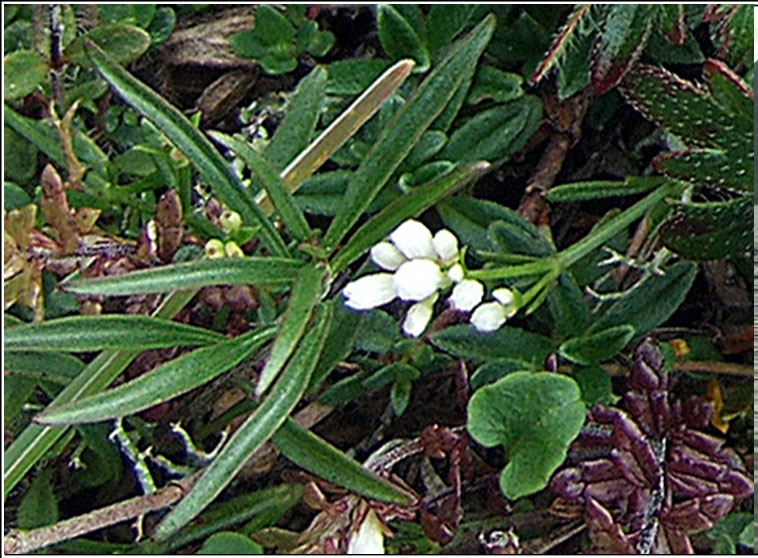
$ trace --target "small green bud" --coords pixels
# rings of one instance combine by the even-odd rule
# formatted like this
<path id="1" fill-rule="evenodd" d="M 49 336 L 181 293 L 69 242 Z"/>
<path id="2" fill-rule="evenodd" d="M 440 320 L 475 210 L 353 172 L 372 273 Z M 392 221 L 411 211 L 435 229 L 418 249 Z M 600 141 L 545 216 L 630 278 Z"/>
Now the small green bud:
<path id="1" fill-rule="evenodd" d="M 228 232 L 234 232 L 240 229 L 242 225 L 242 221 L 241 216 L 237 212 L 230 210 L 224 210 L 219 219 L 221 225 L 224 230 Z"/>
<path id="2" fill-rule="evenodd" d="M 233 241 L 228 241 L 224 246 L 224 250 L 227 257 L 232 258 L 237 258 L 244 257 L 244 253 L 237 243 Z"/>
<path id="3" fill-rule="evenodd" d="M 206 243 L 205 248 L 205 253 L 206 257 L 213 259 L 225 257 L 225 249 L 224 244 L 221 240 L 217 239 L 211 239 Z"/>

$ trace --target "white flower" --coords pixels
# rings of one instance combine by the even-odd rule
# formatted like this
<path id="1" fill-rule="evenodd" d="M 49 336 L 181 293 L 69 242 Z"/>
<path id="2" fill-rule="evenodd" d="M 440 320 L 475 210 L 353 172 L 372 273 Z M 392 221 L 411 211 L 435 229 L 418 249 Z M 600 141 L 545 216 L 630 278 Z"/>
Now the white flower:
<path id="1" fill-rule="evenodd" d="M 447 275 L 448 279 L 454 283 L 457 283 L 463 280 L 464 276 L 464 270 L 461 264 L 455 264 L 447 271 Z"/>
<path id="2" fill-rule="evenodd" d="M 378 273 L 376 274 L 368 275 L 347 284 L 343 291 L 343 293 L 346 298 L 345 304 L 350 307 L 357 310 L 363 310 L 377 307 L 392 301 L 397 295 L 394 285 L 393 279 L 393 275 L 388 273 Z"/>
<path id="3" fill-rule="evenodd" d="M 432 240 L 432 235 L 428 228 L 417 220 L 406 220 L 391 233 L 390 238 L 393 243 L 404 256 L 409 259 L 419 258 L 430 259 L 436 259 L 437 255 Z"/>
<path id="4" fill-rule="evenodd" d="M 478 281 L 470 279 L 466 279 L 461 281 L 455 286 L 449 299 L 453 307 L 457 310 L 466 311 L 470 311 L 481 302 L 484 294 L 484 286 Z"/>
<path id="5" fill-rule="evenodd" d="M 435 250 L 442 263 L 446 265 L 452 263 L 457 260 L 459 256 L 458 243 L 457 237 L 447 229 L 442 229 L 433 236 L 432 242 Z"/>
<path id="6" fill-rule="evenodd" d="M 503 305 L 508 319 L 517 313 L 519 306 L 518 302 L 519 298 L 518 294 L 506 288 L 497 288 L 492 293 L 493 297 L 501 304 Z"/>
<path id="7" fill-rule="evenodd" d="M 482 304 L 475 309 L 471 317 L 471 322 L 477 330 L 484 332 L 489 332 L 494 331 L 501 327 L 505 322 L 507 318 L 505 307 L 498 302 L 493 301 Z"/>
<path id="8" fill-rule="evenodd" d="M 398 296 L 403 300 L 418 301 L 425 299 L 437 291 L 445 282 L 445 277 L 436 262 L 428 259 L 413 259 L 402 264 L 395 272 L 392 277 L 395 290 Z"/>
<path id="9" fill-rule="evenodd" d="M 405 334 L 412 337 L 419 337 L 426 328 L 432 316 L 434 304 L 439 296 L 436 293 L 431 296 L 411 306 L 403 323 L 402 329 Z"/>
<path id="10" fill-rule="evenodd" d="M 385 554 L 384 541 L 384 534 L 381 522 L 374 511 L 370 510 L 366 515 L 358 531 L 351 536 L 348 542 L 347 554 Z"/>
<path id="11" fill-rule="evenodd" d="M 407 260 L 399 250 L 390 242 L 383 241 L 375 245 L 370 252 L 372 261 L 377 265 L 385 270 L 394 271 Z"/>

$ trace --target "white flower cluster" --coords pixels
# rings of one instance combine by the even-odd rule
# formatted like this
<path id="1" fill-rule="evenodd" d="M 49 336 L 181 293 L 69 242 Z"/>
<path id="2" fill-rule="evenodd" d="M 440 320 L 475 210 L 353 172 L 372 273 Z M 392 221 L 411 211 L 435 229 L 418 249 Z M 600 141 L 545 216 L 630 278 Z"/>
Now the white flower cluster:
<path id="1" fill-rule="evenodd" d="M 371 250 L 371 259 L 378 266 L 386 271 L 365 276 L 347 284 L 343 292 L 346 299 L 346 305 L 356 310 L 366 310 L 386 304 L 397 298 L 415 303 L 409 309 L 402 327 L 405 335 L 419 337 L 427 327 L 440 292 L 455 284 L 448 302 L 454 309 L 466 312 L 472 311 L 471 322 L 479 331 L 492 331 L 497 329 L 519 309 L 513 292 L 506 288 L 498 288 L 492 294 L 496 301 L 481 303 L 484 296 L 484 286 L 477 280 L 465 278 L 465 272 L 461 262 L 462 256 L 456 236 L 447 229 L 442 229 L 433 235 L 425 225 L 415 220 L 407 220 L 391 233 L 388 240 L 377 243 Z"/>

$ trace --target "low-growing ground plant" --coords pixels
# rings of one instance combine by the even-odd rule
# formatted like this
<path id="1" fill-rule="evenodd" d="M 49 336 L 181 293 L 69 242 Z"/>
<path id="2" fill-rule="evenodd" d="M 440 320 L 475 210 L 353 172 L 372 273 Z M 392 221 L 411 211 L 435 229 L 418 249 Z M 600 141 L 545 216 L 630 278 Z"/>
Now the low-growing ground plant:
<path id="1" fill-rule="evenodd" d="M 752 394 L 751 202 L 753 191 L 753 28 L 748 5 L 357 5 L 161 6 L 143 5 L 9 5 L 4 7 L 4 485 L 6 553 L 287 553 L 732 553 L 753 547 Z"/>

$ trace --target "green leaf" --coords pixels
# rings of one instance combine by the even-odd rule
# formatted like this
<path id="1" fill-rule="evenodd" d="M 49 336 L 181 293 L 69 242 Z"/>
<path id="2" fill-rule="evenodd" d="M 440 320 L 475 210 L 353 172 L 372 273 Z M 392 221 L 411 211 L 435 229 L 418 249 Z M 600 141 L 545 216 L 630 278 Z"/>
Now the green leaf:
<path id="1" fill-rule="evenodd" d="M 460 325 L 447 328 L 430 336 L 432 343 L 440 349 L 451 353 L 459 357 L 477 362 L 483 362 L 500 358 L 517 358 L 530 363 L 541 365 L 544 361 L 557 347 L 554 341 L 546 337 L 516 327 L 504 326 L 493 332 L 484 333 L 480 332 L 470 325 Z"/>
<path id="2" fill-rule="evenodd" d="M 384 366 L 366 378 L 363 382 L 364 387 L 370 390 L 376 389 L 395 382 L 405 380 L 414 380 L 420 378 L 420 373 L 418 369 L 405 362 L 400 361 Z"/>
<path id="3" fill-rule="evenodd" d="M 233 532 L 223 531 L 215 534 L 208 538 L 201 548 L 195 554 L 230 555 L 240 555 L 263 554 L 264 550 L 259 544 L 253 541 L 248 536 Z"/>
<path id="4" fill-rule="evenodd" d="M 47 62 L 41 55 L 32 50 L 18 50 L 4 57 L 4 79 L 3 87 L 5 101 L 22 98 L 35 91 L 48 75 L 49 69 Z"/>
<path id="5" fill-rule="evenodd" d="M 610 359 L 617 355 L 631 340 L 635 334 L 634 327 L 627 325 L 620 325 L 603 330 L 593 334 L 580 337 L 574 337 L 564 342 L 559 348 L 559 353 L 565 358 L 575 363 L 588 365 L 602 362 Z"/>
<path id="6" fill-rule="evenodd" d="M 509 222 L 499 220 L 491 223 L 487 229 L 487 235 L 496 251 L 505 254 L 517 254 L 541 258 L 554 255 L 556 251 L 554 246 L 539 230 L 535 225 L 525 219 L 515 211 L 504 207 L 505 212 L 512 216 Z"/>
<path id="7" fill-rule="evenodd" d="M 326 92 L 333 95 L 358 95 L 368 88 L 390 65 L 390 60 L 376 58 L 366 59 L 356 58 L 336 61 L 328 65 L 328 81 L 326 87 Z"/>
<path id="8" fill-rule="evenodd" d="M 737 544 L 745 546 L 752 549 L 754 542 L 754 526 L 753 528 L 754 517 L 752 513 L 731 513 L 719 521 L 707 534 L 708 539 L 714 541 L 714 553 L 721 554 L 737 554 Z"/>
<path id="9" fill-rule="evenodd" d="M 91 62 L 87 55 L 86 42 L 92 41 L 117 63 L 127 65 L 135 61 L 146 52 L 152 42 L 150 36 L 144 29 L 125 23 L 118 22 L 99 25 L 85 34 L 80 36 L 66 48 L 64 55 L 71 63 L 86 67 L 91 67 Z"/>
<path id="10" fill-rule="evenodd" d="M 323 294 L 324 282 L 327 274 L 324 268 L 311 265 L 307 265 L 302 268 L 293 287 L 287 308 L 281 320 L 276 339 L 265 367 L 261 373 L 255 391 L 257 397 L 263 394 L 276 377 L 296 348 L 306 329 L 316 306 Z"/>
<path id="11" fill-rule="evenodd" d="M 259 6 L 255 12 L 255 29 L 234 33 L 229 38 L 229 43 L 237 54 L 245 58 L 256 60 L 260 63 L 266 72 L 276 75 L 294 70 L 297 65 L 295 42 L 296 30 L 286 17 L 273 7 L 265 4 Z"/>
<path id="12" fill-rule="evenodd" d="M 546 194 L 548 200 L 552 202 L 567 203 L 607 198 L 609 197 L 634 195 L 647 192 L 661 186 L 668 179 L 661 177 L 641 177 L 631 176 L 622 181 L 592 181 L 571 183 L 553 187 Z"/>
<path id="13" fill-rule="evenodd" d="M 461 32 L 466 26 L 476 7 L 476 4 L 454 4 L 433 4 L 430 9 L 426 25 L 428 49 L 433 58 L 443 47 L 451 42 L 457 34 Z"/>
<path id="14" fill-rule="evenodd" d="M 508 157 L 522 148 L 537 128 L 542 116 L 541 103 L 536 97 L 529 95 L 479 113 L 453 132 L 449 141 L 438 157 L 444 159 L 467 162 L 477 160 L 497 161 Z"/>
<path id="15" fill-rule="evenodd" d="M 11 329 L 6 332 L 4 347 L 6 351 L 24 351 L 28 350 L 84 352 L 110 348 L 127 348 L 137 350 L 168 347 L 180 345 L 204 345 L 224 338 L 218 333 L 197 327 L 143 315 L 104 315 L 100 316 L 75 316 L 56 319 L 37 324 L 22 325 Z"/>
<path id="16" fill-rule="evenodd" d="M 214 499 L 233 479 L 251 455 L 274 434 L 285 421 L 306 390 L 310 376 L 316 364 L 326 336 L 331 315 L 330 306 L 324 305 L 316 313 L 313 326 L 303 338 L 294 354 L 270 391 L 259 406 L 237 430 L 205 472 L 192 490 L 158 525 L 154 536 L 157 541 L 164 540 L 192 519 Z"/>
<path id="17" fill-rule="evenodd" d="M 239 157 L 254 171 L 254 176 L 263 186 L 271 199 L 283 222 L 292 236 L 301 241 L 305 241 L 313 237 L 313 233 L 297 203 L 279 174 L 269 162 L 255 151 L 250 145 L 220 132 L 210 132 L 211 137 L 233 151 Z"/>
<path id="18" fill-rule="evenodd" d="M 555 286 L 548 294 L 548 303 L 555 325 L 556 332 L 560 338 L 565 339 L 579 335 L 585 331 L 590 322 L 590 318 L 588 306 L 584 299 L 583 293 L 570 273 L 564 272 L 559 276 Z"/>
<path id="19" fill-rule="evenodd" d="M 627 324 L 633 327 L 637 338 L 644 336 L 663 323 L 674 313 L 684 300 L 694 281 L 697 271 L 697 264 L 683 261 L 663 269 L 664 275 L 649 275 L 641 280 L 639 284 L 616 300 L 607 310 L 591 327 L 589 332 L 598 332 L 615 326 Z"/>
<path id="20" fill-rule="evenodd" d="M 74 356 L 64 353 L 20 352 L 7 351 L 4 355 L 4 369 L 7 375 L 20 375 L 39 380 L 50 381 L 60 385 L 66 385 L 85 368 L 85 364 Z"/>
<path id="21" fill-rule="evenodd" d="M 401 339 L 399 328 L 397 321 L 385 311 L 378 309 L 373 310 L 359 314 L 361 319 L 356 340 L 356 347 L 360 350 L 382 354 L 390 351 L 395 342 Z"/>
<path id="22" fill-rule="evenodd" d="M 25 404 L 34 393 L 39 383 L 36 378 L 17 375 L 4 376 L 3 389 L 3 415 L 8 429 L 11 430 L 10 424 L 21 412 Z"/>
<path id="23" fill-rule="evenodd" d="M 5 181 L 3 187 L 3 203 L 5 211 L 10 211 L 18 209 L 31 203 L 31 199 L 24 189 L 14 183 Z M 15 133 L 11 128 L 4 128 L 6 142 L 4 147 L 8 147 L 8 136 Z M 33 157 L 24 159 L 23 161 L 36 160 L 36 149 L 33 145 L 34 153 Z M 9 160 L 8 152 L 5 152 L 6 164 L 6 173 Z"/>
<path id="24" fill-rule="evenodd" d="M 238 364 L 274 337 L 274 328 L 269 327 L 242 335 L 238 337 L 195 350 L 163 364 L 151 371 L 115 388 L 60 406 L 50 406 L 33 420 L 39 424 L 69 424 L 95 422 L 130 415 L 164 402 L 204 384 Z"/>
<path id="25" fill-rule="evenodd" d="M 469 382 L 471 389 L 475 391 L 481 387 L 493 383 L 509 374 L 518 371 L 531 371 L 536 372 L 542 369 L 541 367 L 525 361 L 513 358 L 498 358 L 493 360 L 489 360 L 474 371 Z"/>
<path id="26" fill-rule="evenodd" d="M 552 474 L 565 459 L 569 445 L 579 433 L 584 422 L 586 410 L 580 396 L 580 389 L 571 378 L 552 373 L 515 372 L 500 380 L 476 391 L 469 402 L 468 411 L 468 431 L 475 440 L 486 447 L 505 446 L 509 461 L 500 477 L 500 488 L 507 498 L 514 499 L 537 492 L 546 486 Z"/>
<path id="27" fill-rule="evenodd" d="M 31 529 L 53 524 L 59 520 L 58 504 L 52 484 L 52 469 L 46 467 L 33 480 L 18 509 L 18 527 L 22 529 Z"/>
<path id="28" fill-rule="evenodd" d="M 494 17 L 490 16 L 485 19 L 467 36 L 453 47 L 448 55 L 427 77 L 410 100 L 395 114 L 354 174 L 336 217 L 332 222 L 324 238 L 324 246 L 332 252 L 348 231 L 356 222 L 424 132 L 442 111 L 450 100 L 463 79 L 466 69 L 474 67 L 491 36 L 495 25 Z"/>
<path id="29" fill-rule="evenodd" d="M 135 78 L 93 43 L 85 42 L 85 49 L 100 73 L 123 98 L 128 103 L 143 114 L 173 142 L 197 168 L 206 182 L 226 205 L 239 213 L 248 225 L 261 227 L 259 234 L 262 242 L 274 256 L 286 256 L 288 252 L 283 240 L 270 221 L 256 204 L 251 194 L 240 182 L 234 173 L 208 140 L 181 112 Z"/>
<path id="30" fill-rule="evenodd" d="M 600 365 L 592 365 L 588 366 L 575 366 L 572 371 L 572 375 L 580 388 L 582 395 L 582 399 L 588 408 L 597 403 L 608 405 L 615 403 L 619 398 L 613 394 L 611 379 L 608 373 Z"/>
<path id="31" fill-rule="evenodd" d="M 293 419 L 287 419 L 271 440 L 285 457 L 300 467 L 322 478 L 328 482 L 341 486 L 368 498 L 405 505 L 409 504 L 411 500 L 410 496 L 384 479 L 365 469 L 357 462 L 327 442 L 300 426 Z"/>
<path id="32" fill-rule="evenodd" d="M 412 382 L 407 379 L 398 379 L 392 385 L 390 395 L 391 403 L 395 416 L 402 416 L 410 401 L 412 390 Z"/>
<path id="33" fill-rule="evenodd" d="M 324 379 L 329 375 L 339 362 L 345 359 L 352 352 L 360 321 L 362 315 L 344 306 L 341 299 L 337 296 L 331 303 L 333 307 L 333 318 L 330 324 L 330 328 L 320 357 L 312 376 L 307 393 L 313 393 L 317 390 Z"/>
<path id="34" fill-rule="evenodd" d="M 493 66 L 483 65 L 478 68 L 476 73 L 470 90 L 466 99 L 466 104 L 476 104 L 484 100 L 492 100 L 497 102 L 504 103 L 514 100 L 524 95 L 522 88 L 523 80 L 521 75 L 501 71 Z"/>
<path id="35" fill-rule="evenodd" d="M 43 427 L 32 424 L 27 427 L 5 451 L 3 482 L 5 499 L 12 489 L 23 477 L 70 429 L 63 427 Z M 134 350 L 111 351 L 102 352 L 56 396 L 51 405 L 61 405 L 100 391 L 112 382 L 126 367 L 139 352 Z M 153 316 L 170 319 L 186 305 L 196 292 L 175 291 L 166 297 L 154 312 Z"/>
<path id="36" fill-rule="evenodd" d="M 358 229 L 346 244 L 332 259 L 331 268 L 335 274 L 344 269 L 388 234 L 398 225 L 407 219 L 418 215 L 464 185 L 476 179 L 489 169 L 489 164 L 481 162 L 464 165 L 417 188 L 388 205 L 379 213 Z"/>
<path id="37" fill-rule="evenodd" d="M 430 65 L 430 57 L 427 50 L 413 25 L 407 21 L 396 7 L 388 4 L 379 4 L 377 8 L 377 24 L 379 31 L 379 36 L 382 46 L 390 59 L 395 60 L 403 58 L 413 58 L 417 65 L 415 71 L 419 73 L 427 72 Z"/>
<path id="38" fill-rule="evenodd" d="M 114 296 L 160 292 L 167 292 L 177 289 L 190 289 L 214 285 L 254 284 L 259 286 L 288 284 L 294 281 L 302 265 L 302 261 L 273 257 L 243 257 L 192 261 L 132 272 L 123 275 L 72 281 L 61 285 L 64 290 L 75 293 Z"/>

